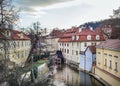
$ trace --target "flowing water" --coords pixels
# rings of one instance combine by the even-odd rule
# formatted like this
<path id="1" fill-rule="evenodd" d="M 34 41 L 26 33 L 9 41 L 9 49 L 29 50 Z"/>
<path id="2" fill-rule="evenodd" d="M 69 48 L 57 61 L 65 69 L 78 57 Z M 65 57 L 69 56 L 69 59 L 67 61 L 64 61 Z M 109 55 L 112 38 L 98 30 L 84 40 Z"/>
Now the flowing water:
<path id="1" fill-rule="evenodd" d="M 52 74 L 47 80 L 47 81 L 37 86 L 105 86 L 97 80 L 91 76 L 88 76 L 90 75 L 83 72 L 74 70 L 74 69 L 66 65 L 62 65 L 64 66 L 53 66 Z"/>

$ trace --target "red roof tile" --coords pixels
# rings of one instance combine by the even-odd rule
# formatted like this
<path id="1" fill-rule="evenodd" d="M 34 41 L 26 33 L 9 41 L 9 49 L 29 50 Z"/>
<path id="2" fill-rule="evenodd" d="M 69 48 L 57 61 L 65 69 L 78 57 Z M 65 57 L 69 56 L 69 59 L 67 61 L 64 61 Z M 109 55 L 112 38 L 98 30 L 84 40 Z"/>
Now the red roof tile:
<path id="1" fill-rule="evenodd" d="M 89 30 L 91 29 L 84 28 L 84 30 L 83 28 L 81 32 L 77 32 L 76 36 L 77 35 L 95 35 L 97 34 L 93 31 L 95 30 Z"/>
<path id="2" fill-rule="evenodd" d="M 49 34 L 53 37 L 51 38 L 57 38 L 58 36 L 58 38 L 62 36 L 63 35 L 63 31 L 61 30 L 54 30 Z"/>
<path id="3" fill-rule="evenodd" d="M 97 53 L 96 52 L 96 47 L 94 46 L 88 46 L 88 47 L 92 53 L 93 54 Z"/>
<path id="4" fill-rule="evenodd" d="M 71 42 L 73 40 L 69 37 L 65 38 L 60 38 L 58 42 Z"/>
<path id="5" fill-rule="evenodd" d="M 59 39 L 59 42 L 63 42 L 63 38 L 64 39 L 64 43 L 66 38 L 66 42 L 70 42 L 81 41 L 100 41 L 104 40 L 104 39 L 103 35 L 93 30 L 91 30 L 87 28 L 84 28 L 80 31 L 82 32 L 79 32 L 79 28 L 75 28 L 76 29 L 72 29 L 74 28 L 66 30 L 62 37 Z M 74 37 L 79 36 L 79 39 L 77 40 L 72 40 L 72 36 L 76 36 Z M 100 40 L 96 40 L 96 37 L 94 36 L 99 35 L 100 36 Z M 90 35 L 91 35 L 91 40 L 87 40 L 87 36 Z M 68 40 L 68 38 L 69 38 L 69 39 Z"/>
<path id="6" fill-rule="evenodd" d="M 12 30 L 12 32 L 11 37 L 16 40 L 30 40 L 30 38 L 24 33 L 22 31 Z M 20 34 L 23 36 L 22 38 L 20 35 Z"/>
<path id="7" fill-rule="evenodd" d="M 114 50 L 119 50 L 120 52 L 120 39 L 109 39 L 105 41 L 98 45 L 97 48 L 102 48 Z"/>
<path id="8" fill-rule="evenodd" d="M 8 39 L 19 40 L 30 40 L 30 39 L 27 35 L 20 31 L 8 29 L 1 29 L 2 32 L 5 33 L 5 31 L 10 31 L 10 37 L 8 37 Z M 2 38 L 4 36 L 1 35 L 0 37 Z M 20 35 L 21 33 L 22 37 Z"/>

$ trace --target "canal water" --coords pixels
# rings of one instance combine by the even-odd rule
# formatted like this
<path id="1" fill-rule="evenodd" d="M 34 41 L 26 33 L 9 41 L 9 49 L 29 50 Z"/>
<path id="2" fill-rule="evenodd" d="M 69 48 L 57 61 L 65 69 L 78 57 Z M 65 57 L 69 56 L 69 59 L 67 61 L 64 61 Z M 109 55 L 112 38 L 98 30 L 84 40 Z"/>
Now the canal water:
<path id="1" fill-rule="evenodd" d="M 37 86 L 105 86 L 97 80 L 91 76 L 88 76 L 90 75 L 80 71 L 77 71 L 74 69 L 66 65 L 61 65 L 59 66 L 53 66 L 53 70 L 51 72 L 51 76 L 43 83 L 42 83 L 39 85 Z"/>

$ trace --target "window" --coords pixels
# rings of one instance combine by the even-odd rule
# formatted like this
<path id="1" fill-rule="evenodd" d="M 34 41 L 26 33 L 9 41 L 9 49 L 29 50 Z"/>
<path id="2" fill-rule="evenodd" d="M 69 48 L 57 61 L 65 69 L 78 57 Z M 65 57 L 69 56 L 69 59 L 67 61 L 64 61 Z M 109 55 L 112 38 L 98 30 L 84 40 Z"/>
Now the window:
<path id="1" fill-rule="evenodd" d="M 74 43 L 72 43 L 72 46 L 74 46 Z"/>
<path id="2" fill-rule="evenodd" d="M 84 47 L 87 47 L 87 43 L 84 43 Z"/>
<path id="3" fill-rule="evenodd" d="M 67 45 L 68 46 L 69 46 L 68 42 Z"/>
<path id="4" fill-rule="evenodd" d="M 24 56 L 24 52 L 22 52 L 22 59 Z"/>
<path id="5" fill-rule="evenodd" d="M 109 68 L 112 69 L 112 61 L 110 59 L 110 64 Z"/>
<path id="6" fill-rule="evenodd" d="M 108 53 L 104 53 L 105 57 L 107 54 Z"/>
<path id="7" fill-rule="evenodd" d="M 118 58 L 118 56 L 113 56 L 116 58 Z"/>
<path id="8" fill-rule="evenodd" d="M 77 41 L 77 46 L 79 46 L 79 43 Z"/>
<path id="9" fill-rule="evenodd" d="M 18 41 L 18 47 L 20 47 L 20 43 Z"/>
<path id="10" fill-rule="evenodd" d="M 13 44 L 14 48 L 16 48 L 16 44 L 15 40 Z"/>
<path id="11" fill-rule="evenodd" d="M 76 36 L 76 40 L 80 39 L 79 38 L 79 36 Z"/>
<path id="12" fill-rule="evenodd" d="M 91 43 L 91 45 L 95 45 L 96 47 L 96 43 Z"/>
<path id="13" fill-rule="evenodd" d="M 100 36 L 98 35 L 96 35 L 96 40 L 100 40 Z"/>
<path id="14" fill-rule="evenodd" d="M 118 64 L 119 63 L 115 62 L 115 69 L 113 70 L 118 71 Z"/>
<path id="15" fill-rule="evenodd" d="M 96 42 L 94 45 L 96 46 Z"/>
<path id="16" fill-rule="evenodd" d="M 87 40 L 91 40 L 91 35 L 88 35 L 87 38 Z"/>
<path id="17" fill-rule="evenodd" d="M 67 49 L 67 55 L 69 53 L 69 49 Z"/>
<path id="18" fill-rule="evenodd" d="M 101 54 L 99 51 L 98 54 Z"/>
<path id="19" fill-rule="evenodd" d="M 76 55 L 78 55 L 78 51 L 76 51 Z"/>
<path id="20" fill-rule="evenodd" d="M 75 36 L 72 36 L 72 40 L 75 40 Z"/>
<path id="21" fill-rule="evenodd" d="M 94 45 L 94 43 L 91 43 L 91 45 Z"/>
<path id="22" fill-rule="evenodd" d="M 23 38 L 23 34 L 21 32 L 20 37 L 21 38 Z"/>
<path id="23" fill-rule="evenodd" d="M 20 57 L 20 53 L 18 51 L 18 60 Z"/>
<path id="24" fill-rule="evenodd" d="M 62 52 L 64 52 L 64 49 L 62 49 Z"/>
<path id="25" fill-rule="evenodd" d="M 27 40 L 25 43 L 25 46 L 27 46 Z"/>
<path id="26" fill-rule="evenodd" d="M 22 42 L 22 47 L 23 45 L 23 40 Z"/>
<path id="27" fill-rule="evenodd" d="M 107 57 L 107 53 L 104 53 L 104 57 Z"/>
<path id="28" fill-rule="evenodd" d="M 107 66 L 107 59 L 105 59 L 105 66 Z"/>
<path id="29" fill-rule="evenodd" d="M 65 52 L 66 54 L 66 50 L 65 48 Z"/>
<path id="30" fill-rule="evenodd" d="M 72 50 L 72 55 L 74 55 L 74 50 Z"/>
<path id="31" fill-rule="evenodd" d="M 109 57 L 112 57 L 111 53 L 110 55 L 109 53 Z"/>
<path id="32" fill-rule="evenodd" d="M 28 55 L 28 51 L 26 50 L 25 52 L 25 56 L 27 56 Z"/>

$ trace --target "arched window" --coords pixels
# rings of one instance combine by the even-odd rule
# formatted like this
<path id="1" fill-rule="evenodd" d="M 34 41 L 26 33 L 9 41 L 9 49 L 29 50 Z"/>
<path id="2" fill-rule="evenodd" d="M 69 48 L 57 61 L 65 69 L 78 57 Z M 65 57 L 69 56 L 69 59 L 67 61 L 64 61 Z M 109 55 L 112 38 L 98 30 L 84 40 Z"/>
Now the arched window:
<path id="1" fill-rule="evenodd" d="M 87 40 L 91 40 L 91 35 L 88 35 L 87 38 Z"/>

